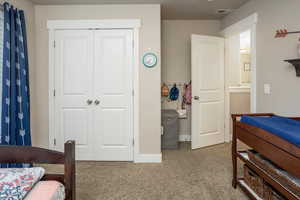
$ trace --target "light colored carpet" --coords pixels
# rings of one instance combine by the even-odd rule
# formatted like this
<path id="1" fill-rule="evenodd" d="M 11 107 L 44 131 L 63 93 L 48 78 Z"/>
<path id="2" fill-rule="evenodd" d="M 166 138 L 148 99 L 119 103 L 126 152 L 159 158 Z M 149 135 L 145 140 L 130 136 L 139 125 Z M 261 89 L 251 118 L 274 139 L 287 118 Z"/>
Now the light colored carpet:
<path id="1" fill-rule="evenodd" d="M 231 187 L 232 167 L 231 163 L 230 144 L 224 144 L 198 150 L 190 150 L 190 143 L 181 143 L 179 150 L 169 150 L 163 151 L 163 162 L 160 164 L 141 164 L 114 162 L 78 162 L 76 175 L 77 183 L 77 199 L 82 200 L 246 200 L 245 195 L 238 189 L 236 190 Z M 54 167 L 47 168 L 51 171 L 58 171 Z"/>

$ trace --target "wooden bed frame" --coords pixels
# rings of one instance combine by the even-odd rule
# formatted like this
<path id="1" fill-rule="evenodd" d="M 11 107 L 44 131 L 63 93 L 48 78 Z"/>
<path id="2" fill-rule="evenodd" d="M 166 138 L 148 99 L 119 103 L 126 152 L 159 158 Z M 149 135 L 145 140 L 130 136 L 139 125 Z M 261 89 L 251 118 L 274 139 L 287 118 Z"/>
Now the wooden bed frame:
<path id="1" fill-rule="evenodd" d="M 41 180 L 54 180 L 64 184 L 65 188 L 66 196 L 66 200 L 76 200 L 75 193 L 75 141 L 67 141 L 64 146 L 65 150 L 65 153 L 63 153 L 56 151 L 41 148 L 25 146 L 0 146 L 0 163 L 20 163 L 53 164 L 64 164 L 64 174 L 46 174 Z"/>
<path id="2" fill-rule="evenodd" d="M 240 122 L 239 118 L 244 115 L 251 116 L 276 116 L 272 113 L 265 113 L 261 114 L 232 114 L 233 124 L 232 156 L 233 168 L 233 178 L 232 185 L 235 189 L 238 185 L 243 190 L 250 199 L 257 199 L 245 185 L 243 178 L 237 178 L 237 158 L 241 159 L 244 163 L 253 170 L 265 181 L 271 185 L 279 192 L 288 199 L 295 200 L 300 199 L 292 193 L 280 183 L 274 179 L 266 172 L 260 168 L 254 163 L 242 156 L 245 151 L 237 151 L 237 142 L 238 140 L 242 142 L 251 148 L 258 152 L 271 161 L 279 167 L 285 170 L 296 177 L 300 178 L 300 148 L 297 146 L 269 132 L 259 128 Z M 292 119 L 300 121 L 300 117 L 295 117 L 290 119 Z"/>

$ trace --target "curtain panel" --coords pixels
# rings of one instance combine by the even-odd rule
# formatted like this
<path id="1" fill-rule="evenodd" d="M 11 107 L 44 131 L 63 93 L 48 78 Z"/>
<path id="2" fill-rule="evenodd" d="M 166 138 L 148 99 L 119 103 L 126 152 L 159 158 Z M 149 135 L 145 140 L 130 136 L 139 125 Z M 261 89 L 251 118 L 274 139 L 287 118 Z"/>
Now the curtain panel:
<path id="1" fill-rule="evenodd" d="M 5 145 L 31 145 L 30 120 L 30 105 L 29 86 L 28 63 L 27 42 L 25 21 L 24 12 L 15 8 L 7 3 L 3 4 L 4 14 L 3 48 L 2 82 L 2 102 L 1 123 L 0 144 Z M 9 164 L 1 164 L 1 167 L 23 167 L 29 165 L 23 164 L 18 165 L 14 164 L 8 165 Z"/>

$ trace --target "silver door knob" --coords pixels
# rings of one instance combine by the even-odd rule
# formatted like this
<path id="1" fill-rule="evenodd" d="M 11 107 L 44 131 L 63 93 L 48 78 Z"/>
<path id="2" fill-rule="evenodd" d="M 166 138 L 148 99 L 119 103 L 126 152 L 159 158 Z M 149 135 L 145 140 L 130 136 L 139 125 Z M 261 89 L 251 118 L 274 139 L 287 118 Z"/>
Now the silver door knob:
<path id="1" fill-rule="evenodd" d="M 90 105 L 94 102 L 93 101 L 89 99 L 88 101 L 87 99 L 87 104 Z"/>
<path id="2" fill-rule="evenodd" d="M 99 100 L 95 100 L 94 103 L 95 105 L 99 105 L 100 103 L 100 101 Z"/>
<path id="3" fill-rule="evenodd" d="M 201 98 L 198 96 L 194 96 L 194 100 L 199 100 Z"/>

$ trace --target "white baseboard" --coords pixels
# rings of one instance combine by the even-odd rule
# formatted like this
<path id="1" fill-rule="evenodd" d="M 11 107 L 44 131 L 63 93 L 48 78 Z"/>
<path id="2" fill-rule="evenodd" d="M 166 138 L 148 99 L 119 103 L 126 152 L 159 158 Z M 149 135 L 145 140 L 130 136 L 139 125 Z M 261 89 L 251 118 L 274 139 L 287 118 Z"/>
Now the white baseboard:
<path id="1" fill-rule="evenodd" d="M 139 154 L 135 157 L 134 162 L 137 163 L 161 163 L 162 161 L 162 154 Z"/>
<path id="2" fill-rule="evenodd" d="M 179 140 L 180 142 L 191 141 L 191 135 L 179 135 Z"/>

